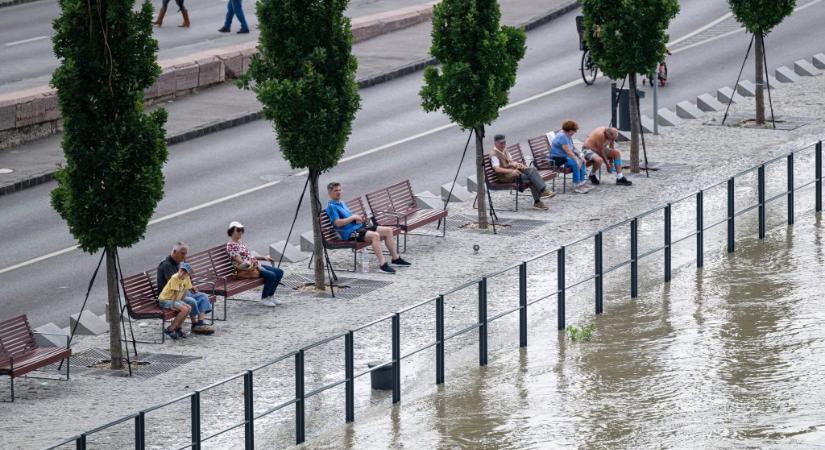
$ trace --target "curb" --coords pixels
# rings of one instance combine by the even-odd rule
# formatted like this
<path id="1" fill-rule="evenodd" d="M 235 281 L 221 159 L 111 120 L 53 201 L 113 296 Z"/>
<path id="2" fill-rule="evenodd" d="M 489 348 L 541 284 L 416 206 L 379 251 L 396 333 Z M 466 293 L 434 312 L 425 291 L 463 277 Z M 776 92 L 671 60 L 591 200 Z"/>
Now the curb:
<path id="1" fill-rule="evenodd" d="M 167 136 L 167 145 L 172 145 L 180 143 L 257 120 L 262 117 L 262 111 L 252 111 L 224 120 L 204 125 L 175 135 Z M 434 58 L 429 58 L 412 62 L 384 73 L 356 81 L 359 89 L 367 88 L 417 72 L 428 66 L 435 65 L 439 62 Z M 0 197 L 45 183 L 53 180 L 55 171 L 50 171 L 14 183 L 10 185 L 0 187 Z M 547 23 L 570 11 L 579 7 L 578 0 L 574 0 L 556 10 L 530 20 L 520 26 L 529 31 Z M 18 1 L 38 1 L 36 0 L 14 0 Z"/>

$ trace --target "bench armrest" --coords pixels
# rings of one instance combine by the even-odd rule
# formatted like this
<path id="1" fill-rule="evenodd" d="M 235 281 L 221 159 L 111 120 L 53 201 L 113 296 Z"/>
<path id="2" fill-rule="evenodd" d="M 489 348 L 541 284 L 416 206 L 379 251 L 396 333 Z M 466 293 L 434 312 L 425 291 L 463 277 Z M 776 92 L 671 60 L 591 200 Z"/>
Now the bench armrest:
<path id="1" fill-rule="evenodd" d="M 396 226 L 401 226 L 400 218 L 403 218 L 404 225 L 406 226 L 406 221 L 407 215 L 403 214 L 393 211 L 372 211 L 374 216 L 379 215 L 386 215 L 394 217 L 396 222 Z"/>
<path id="2" fill-rule="evenodd" d="M 33 335 L 34 334 L 45 336 L 62 336 L 66 338 L 66 348 L 69 348 L 70 344 L 69 341 L 70 337 L 71 336 L 67 334 L 65 335 L 61 333 L 60 334 L 56 333 L 49 333 L 37 331 L 33 331 Z"/>

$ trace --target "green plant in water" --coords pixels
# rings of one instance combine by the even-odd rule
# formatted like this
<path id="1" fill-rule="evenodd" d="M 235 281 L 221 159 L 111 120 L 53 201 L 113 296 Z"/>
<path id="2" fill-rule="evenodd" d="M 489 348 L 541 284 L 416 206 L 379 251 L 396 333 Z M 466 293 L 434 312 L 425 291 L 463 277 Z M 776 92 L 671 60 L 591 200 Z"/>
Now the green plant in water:
<path id="1" fill-rule="evenodd" d="M 575 325 L 571 325 L 567 326 L 566 330 L 569 338 L 571 342 L 576 342 L 583 341 L 587 342 L 591 340 L 594 333 L 596 329 L 596 323 L 592 323 L 581 327 Z"/>

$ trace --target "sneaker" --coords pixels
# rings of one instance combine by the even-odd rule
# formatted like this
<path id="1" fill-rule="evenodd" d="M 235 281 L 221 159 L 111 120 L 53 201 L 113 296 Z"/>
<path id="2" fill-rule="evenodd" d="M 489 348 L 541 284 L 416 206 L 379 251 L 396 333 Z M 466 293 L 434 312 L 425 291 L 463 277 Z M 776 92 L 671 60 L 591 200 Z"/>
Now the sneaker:
<path id="1" fill-rule="evenodd" d="M 541 193 L 542 198 L 552 198 L 556 195 L 555 191 L 549 190 L 550 189 L 546 189 Z"/>
<path id="2" fill-rule="evenodd" d="M 547 210 L 549 209 L 542 201 L 538 201 L 534 203 L 533 208 L 536 209 L 543 210 Z"/>
<path id="3" fill-rule="evenodd" d="M 163 331 L 166 336 L 173 340 L 176 340 L 178 337 L 177 332 L 168 328 L 164 328 L 164 330 Z"/>
<path id="4" fill-rule="evenodd" d="M 268 298 L 263 298 L 261 301 L 261 305 L 269 307 L 274 307 L 278 305 L 273 301 L 273 297 L 266 297 Z"/>
<path id="5" fill-rule="evenodd" d="M 617 179 L 616 184 L 619 185 L 628 186 L 632 185 L 632 182 L 625 177 L 624 177 Z"/>
<path id="6" fill-rule="evenodd" d="M 389 273 L 393 274 L 396 273 L 395 269 L 392 268 L 389 263 L 386 262 L 378 268 L 385 273 Z"/>
<path id="7" fill-rule="evenodd" d="M 177 337 L 183 339 L 184 339 L 188 336 L 183 332 L 182 328 L 178 328 L 176 331 Z"/>
<path id="8" fill-rule="evenodd" d="M 399 257 L 399 258 L 392 260 L 391 263 L 393 265 L 399 266 L 403 266 L 407 267 L 412 265 L 411 264 L 403 259 L 404 258 Z"/>
<path id="9" fill-rule="evenodd" d="M 198 322 L 192 325 L 191 331 L 192 333 L 199 334 L 210 335 L 214 333 L 214 328 L 211 326 L 206 324 L 202 321 L 198 321 Z"/>
<path id="10" fill-rule="evenodd" d="M 572 190 L 576 193 L 583 194 L 585 194 L 589 192 L 589 189 L 588 189 L 582 185 L 578 186 L 577 186 Z"/>
<path id="11" fill-rule="evenodd" d="M 589 180 L 592 185 L 599 185 L 600 183 L 599 179 L 593 174 L 592 173 L 589 177 Z"/>
<path id="12" fill-rule="evenodd" d="M 218 32 L 225 33 L 226 33 L 230 32 L 230 28 L 227 27 L 223 27 L 219 29 Z"/>
<path id="13" fill-rule="evenodd" d="M 249 29 L 239 29 L 241 30 L 237 31 L 237 34 L 248 34 L 250 32 Z"/>
<path id="14" fill-rule="evenodd" d="M 270 298 L 272 303 L 277 306 L 283 304 L 283 301 L 277 300 L 274 296 Z"/>

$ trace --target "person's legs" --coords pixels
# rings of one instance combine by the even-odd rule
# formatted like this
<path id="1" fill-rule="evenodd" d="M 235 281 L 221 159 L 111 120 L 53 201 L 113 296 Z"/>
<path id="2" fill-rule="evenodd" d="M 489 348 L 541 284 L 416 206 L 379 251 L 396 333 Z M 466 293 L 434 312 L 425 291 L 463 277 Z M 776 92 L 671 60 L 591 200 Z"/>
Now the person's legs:
<path id="1" fill-rule="evenodd" d="M 191 310 L 189 306 L 185 302 L 179 301 L 174 302 L 175 306 L 176 307 L 172 307 L 179 312 L 170 326 L 170 330 L 179 330 L 182 324 L 185 320 L 190 314 Z"/>
<path id="2" fill-rule="evenodd" d="M 238 19 L 241 26 L 241 31 L 249 30 L 245 17 L 242 7 L 242 0 L 230 0 L 233 4 L 233 8 L 235 15 Z"/>
<path id="3" fill-rule="evenodd" d="M 261 277 L 265 279 L 265 282 L 262 294 L 262 298 L 265 298 L 273 296 L 281 279 L 282 279 L 284 272 L 280 268 L 265 266 L 260 266 L 259 269 Z"/>
<path id="4" fill-rule="evenodd" d="M 222 30 L 230 30 L 232 20 L 234 15 L 233 0 L 227 0 L 227 11 L 225 17 L 225 21 Z"/>
<path id="5" fill-rule="evenodd" d="M 390 254 L 392 260 L 397 260 L 399 257 L 394 241 L 393 230 L 391 227 L 380 226 L 375 230 L 380 236 L 388 250 Z"/>
<path id="6" fill-rule="evenodd" d="M 568 156 L 566 159 L 566 166 L 572 169 L 573 184 L 577 185 L 582 183 L 584 177 L 582 175 L 582 169 L 578 167 L 577 161 L 573 158 Z"/>
<path id="7" fill-rule="evenodd" d="M 546 189 L 546 183 L 545 183 L 537 169 L 533 167 L 529 167 L 522 171 L 522 176 L 528 180 L 529 180 L 531 192 L 535 202 L 540 201 L 542 196 Z"/>
<path id="8" fill-rule="evenodd" d="M 617 150 L 612 150 L 608 152 L 608 157 L 612 159 L 614 170 L 617 172 L 616 179 L 617 184 L 628 186 L 633 183 L 624 176 L 622 167 L 623 163 L 621 157 L 621 153 Z"/>
<path id="9" fill-rule="evenodd" d="M 374 231 L 367 231 L 365 234 L 364 241 L 369 244 L 370 244 L 378 260 L 379 266 L 382 266 L 386 262 L 382 252 L 380 244 L 381 236 L 378 232 Z"/>

